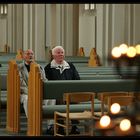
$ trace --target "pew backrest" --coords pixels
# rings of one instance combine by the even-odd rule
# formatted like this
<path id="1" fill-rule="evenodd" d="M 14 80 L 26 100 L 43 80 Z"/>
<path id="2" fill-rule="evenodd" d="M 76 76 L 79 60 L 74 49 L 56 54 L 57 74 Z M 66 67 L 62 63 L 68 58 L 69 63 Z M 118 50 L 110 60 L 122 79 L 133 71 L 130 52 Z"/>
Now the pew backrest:
<path id="1" fill-rule="evenodd" d="M 89 92 L 96 92 L 96 93 L 104 91 L 104 92 L 107 91 L 134 91 L 138 89 L 135 89 L 136 81 L 134 80 L 117 79 L 113 80 L 114 79 L 110 79 L 108 80 L 65 80 L 59 81 L 61 80 L 55 81 L 48 81 L 43 83 L 43 98 L 46 99 L 62 99 L 63 97 L 63 93 L 68 92 L 74 92 L 78 91 L 80 92 L 84 91 Z"/>

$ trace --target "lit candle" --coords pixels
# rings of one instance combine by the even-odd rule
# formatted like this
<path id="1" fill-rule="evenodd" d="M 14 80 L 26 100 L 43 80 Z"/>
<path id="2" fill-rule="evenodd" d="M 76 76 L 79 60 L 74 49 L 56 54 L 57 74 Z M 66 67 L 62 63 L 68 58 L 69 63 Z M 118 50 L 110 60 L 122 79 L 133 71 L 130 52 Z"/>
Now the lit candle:
<path id="1" fill-rule="evenodd" d="M 132 47 L 134 46 L 129 46 L 129 47 L 126 54 L 127 54 L 128 57 L 132 58 L 136 56 L 136 48 Z"/>
<path id="2" fill-rule="evenodd" d="M 114 103 L 112 104 L 110 109 L 112 114 L 116 114 L 120 112 L 120 105 L 118 103 Z"/>
<path id="3" fill-rule="evenodd" d="M 140 45 L 138 45 L 140 44 L 136 45 L 135 49 L 136 47 L 136 53 L 139 54 L 140 54 Z"/>
<path id="4" fill-rule="evenodd" d="M 119 47 L 122 54 L 126 54 L 127 50 L 128 50 L 128 46 L 125 44 L 121 44 Z"/>
<path id="5" fill-rule="evenodd" d="M 109 116 L 105 115 L 101 117 L 100 122 L 100 126 L 103 127 L 108 127 L 111 121 Z"/>
<path id="6" fill-rule="evenodd" d="M 111 53 L 113 57 L 118 58 L 121 56 L 121 52 L 119 48 L 120 47 L 115 47 L 113 48 Z"/>
<path id="7" fill-rule="evenodd" d="M 131 124 L 130 120 L 126 119 L 125 119 L 123 120 L 122 120 L 120 124 L 120 128 L 122 131 L 126 131 L 130 129 L 131 125 Z"/>

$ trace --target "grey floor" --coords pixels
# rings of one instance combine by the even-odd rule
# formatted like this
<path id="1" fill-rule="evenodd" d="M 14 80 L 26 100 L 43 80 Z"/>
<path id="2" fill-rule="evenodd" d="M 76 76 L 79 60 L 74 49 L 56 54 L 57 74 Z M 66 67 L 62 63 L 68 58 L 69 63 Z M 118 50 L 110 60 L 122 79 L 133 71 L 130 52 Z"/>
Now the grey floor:
<path id="1" fill-rule="evenodd" d="M 21 119 L 20 123 L 21 121 L 20 128 L 20 132 L 18 133 L 12 133 L 7 131 L 6 128 L 6 112 L 4 111 L 2 111 L 0 115 L 0 136 L 27 136 L 27 121 L 26 117 L 24 113 L 22 113 L 20 119 Z M 43 134 L 44 136 L 47 134 L 45 134 L 47 127 L 47 122 L 45 119 L 42 124 L 43 128 L 42 136 Z"/>
<path id="2" fill-rule="evenodd" d="M 11 133 L 6 130 L 6 112 L 1 110 L 0 117 L 0 137 L 3 136 L 27 136 L 27 119 L 24 113 L 21 113 L 21 118 L 20 116 L 21 121 L 19 122 L 21 122 L 20 127 L 21 129 L 19 133 Z M 48 136 L 46 135 L 47 125 L 47 120 L 44 119 L 42 123 L 43 133 L 42 131 L 42 136 Z M 136 129 L 138 133 L 137 136 L 140 136 L 140 124 L 136 126 Z M 95 136 L 101 136 L 100 134 L 98 135 L 98 134 Z"/>

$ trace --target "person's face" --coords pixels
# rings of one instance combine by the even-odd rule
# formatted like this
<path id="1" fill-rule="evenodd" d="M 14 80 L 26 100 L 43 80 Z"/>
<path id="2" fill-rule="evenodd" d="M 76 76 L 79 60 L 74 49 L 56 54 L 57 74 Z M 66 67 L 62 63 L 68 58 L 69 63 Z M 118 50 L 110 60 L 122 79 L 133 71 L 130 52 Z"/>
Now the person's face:
<path id="1" fill-rule="evenodd" d="M 34 59 L 34 54 L 32 50 L 28 50 L 24 52 L 24 60 L 28 63 L 32 62 Z"/>
<path id="2" fill-rule="evenodd" d="M 56 62 L 60 64 L 62 61 L 63 63 L 64 57 L 64 51 L 62 49 L 58 49 L 55 51 L 55 55 L 53 56 Z"/>

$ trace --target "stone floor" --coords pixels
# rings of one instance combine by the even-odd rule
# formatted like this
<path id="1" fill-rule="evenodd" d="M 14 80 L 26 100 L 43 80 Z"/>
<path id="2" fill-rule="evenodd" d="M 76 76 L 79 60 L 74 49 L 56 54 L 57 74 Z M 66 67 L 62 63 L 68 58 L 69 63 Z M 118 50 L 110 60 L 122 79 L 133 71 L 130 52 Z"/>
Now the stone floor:
<path id="1" fill-rule="evenodd" d="M 18 133 L 14 133 L 16 134 L 8 132 L 6 129 L 6 112 L 1 112 L 0 117 L 0 136 L 27 136 L 27 119 L 24 113 L 21 114 L 21 119 L 20 117 L 21 121 L 20 128 L 20 132 Z M 47 128 L 47 121 L 45 120 L 44 119 L 42 124 L 43 128 L 43 134 L 45 137 L 45 133 Z"/>
<path id="2" fill-rule="evenodd" d="M 0 137 L 3 136 L 27 136 L 27 121 L 26 117 L 24 113 L 22 114 L 20 120 L 21 118 L 21 122 L 20 126 L 21 124 L 21 129 L 19 133 L 17 135 L 17 133 L 15 134 L 7 132 L 6 127 L 6 112 L 1 112 L 0 117 Z M 44 133 L 46 133 L 47 127 L 47 120 L 43 120 L 42 127 L 43 125 L 43 132 L 42 136 L 48 136 Z M 140 136 L 140 124 L 138 125 L 136 125 L 136 129 L 137 133 L 136 136 Z M 99 135 L 97 134 L 96 136 L 100 136 L 100 133 Z"/>

